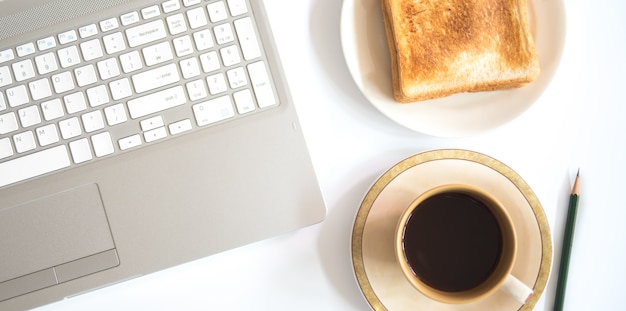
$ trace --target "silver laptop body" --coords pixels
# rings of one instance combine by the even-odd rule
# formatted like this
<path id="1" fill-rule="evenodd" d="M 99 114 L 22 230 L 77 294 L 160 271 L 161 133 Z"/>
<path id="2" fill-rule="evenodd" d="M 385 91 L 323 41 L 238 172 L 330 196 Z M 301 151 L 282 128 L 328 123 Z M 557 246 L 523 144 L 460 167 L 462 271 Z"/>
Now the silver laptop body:
<path id="1" fill-rule="evenodd" d="M 183 0 L 177 1 L 115 0 L 4 0 L 0 2 L 0 310 L 29 309 L 110 284 L 149 273 L 319 222 L 325 217 L 325 207 L 271 35 L 261 0 Z M 244 52 L 242 46 L 257 42 L 259 51 Z M 222 80 L 221 89 L 214 90 L 211 79 Z M 78 121 L 78 131 L 65 128 Z M 258 83 L 259 69 L 267 80 Z M 125 60 L 134 58 L 138 69 Z M 210 66 L 217 55 L 219 67 Z M 251 38 L 241 33 L 252 29 Z"/>

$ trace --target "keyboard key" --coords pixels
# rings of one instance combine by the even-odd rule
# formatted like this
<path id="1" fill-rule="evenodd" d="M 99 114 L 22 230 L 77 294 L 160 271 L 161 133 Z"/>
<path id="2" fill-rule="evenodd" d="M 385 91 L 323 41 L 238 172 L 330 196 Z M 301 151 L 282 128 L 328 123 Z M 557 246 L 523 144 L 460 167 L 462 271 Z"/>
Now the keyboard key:
<path id="1" fill-rule="evenodd" d="M 47 101 L 42 103 L 41 105 L 44 118 L 46 121 L 50 121 L 64 116 L 64 112 L 62 106 L 61 100 L 59 99 L 52 99 L 54 100 Z"/>
<path id="2" fill-rule="evenodd" d="M 59 128 L 61 132 L 61 135 L 63 139 L 70 139 L 74 137 L 80 136 L 82 133 L 81 126 L 80 128 L 80 123 L 77 117 L 75 117 L 59 122 Z"/>
<path id="3" fill-rule="evenodd" d="M 0 50 L 0 64 L 13 60 L 15 56 L 13 50 L 11 49 L 7 49 L 5 50 Z"/>
<path id="4" fill-rule="evenodd" d="M 175 52 L 178 57 L 182 57 L 193 53 L 194 52 L 192 42 L 190 36 L 184 36 L 174 40 L 174 46 Z"/>
<path id="5" fill-rule="evenodd" d="M 28 92 L 27 94 L 26 86 L 22 85 L 15 87 L 8 89 L 7 89 L 5 94 L 7 97 L 8 102 L 10 107 L 15 107 L 23 105 L 29 102 Z"/>
<path id="6" fill-rule="evenodd" d="M 74 70 L 74 72 L 78 86 L 83 87 L 92 84 L 96 83 L 98 80 L 96 74 L 95 69 L 93 65 L 86 65 L 88 66 L 81 67 Z"/>
<path id="7" fill-rule="evenodd" d="M 190 130 L 192 129 L 192 125 L 190 119 L 187 119 L 173 123 L 169 125 L 169 128 L 171 135 L 177 135 Z"/>
<path id="8" fill-rule="evenodd" d="M 237 110 L 239 114 L 244 114 L 255 110 L 254 101 L 250 89 L 244 89 L 244 90 L 234 93 L 233 96 Z"/>
<path id="9" fill-rule="evenodd" d="M 73 114 L 87 109 L 87 104 L 84 96 L 82 92 L 78 92 L 65 96 L 64 98 L 64 102 L 66 110 L 69 114 Z"/>
<path id="10" fill-rule="evenodd" d="M 28 131 L 26 132 L 20 133 L 13 136 L 14 145 L 17 152 L 18 153 L 22 153 L 33 150 L 37 147 L 34 135 L 32 131 Z"/>
<path id="11" fill-rule="evenodd" d="M 247 81 L 245 71 L 242 67 L 239 67 L 234 69 L 227 71 L 227 75 L 230 87 L 234 89 L 247 85 Z"/>
<path id="12" fill-rule="evenodd" d="M 128 78 L 124 78 L 111 82 L 109 86 L 113 100 L 117 101 L 118 100 L 132 96 L 132 90 Z"/>
<path id="13" fill-rule="evenodd" d="M 3 159 L 11 156 L 15 153 L 13 151 L 11 142 L 9 138 L 5 138 L 1 138 L 0 141 L 0 159 Z"/>
<path id="14" fill-rule="evenodd" d="M 81 117 L 84 126 L 85 132 L 90 133 L 104 128 L 105 125 L 104 122 L 102 114 L 100 110 L 96 110 L 82 115 Z"/>
<path id="15" fill-rule="evenodd" d="M 52 36 L 37 40 L 37 47 L 38 47 L 40 51 L 44 51 L 56 47 L 56 42 L 54 37 Z"/>
<path id="16" fill-rule="evenodd" d="M 199 4 L 203 1 L 201 0 L 183 0 L 183 5 L 186 7 L 192 6 L 198 4 Z"/>
<path id="17" fill-rule="evenodd" d="M 56 127 L 54 124 L 50 124 L 36 129 L 37 138 L 39 142 L 40 145 L 45 147 L 46 146 L 56 143 L 59 141 L 59 135 Z"/>
<path id="18" fill-rule="evenodd" d="M 241 58 L 239 54 L 239 50 L 237 46 L 233 45 L 220 49 L 220 56 L 221 54 L 223 64 L 227 67 L 235 65 L 240 63 L 241 62 Z"/>
<path id="19" fill-rule="evenodd" d="M 76 87 L 75 86 L 72 76 L 70 72 L 61 72 L 63 73 L 57 74 L 52 76 L 52 83 L 56 93 L 59 94 L 72 90 Z"/>
<path id="20" fill-rule="evenodd" d="M 181 33 L 187 31 L 187 25 L 185 21 L 185 19 L 182 13 L 180 13 L 175 15 L 167 17 L 166 19 L 170 33 L 173 35 L 176 35 Z"/>
<path id="21" fill-rule="evenodd" d="M 228 5 L 231 15 L 235 17 L 244 14 L 248 12 L 245 0 L 227 0 Z"/>
<path id="22" fill-rule="evenodd" d="M 13 81 L 12 79 L 10 70 L 8 66 L 2 66 L 4 67 L 0 67 L 0 87 L 3 87 L 11 84 Z"/>
<path id="23" fill-rule="evenodd" d="M 23 44 L 19 46 L 16 47 L 17 56 L 22 57 L 33 54 L 36 52 L 34 43 L 30 42 L 29 43 Z"/>
<path id="24" fill-rule="evenodd" d="M 202 51 L 210 48 L 214 46 L 213 40 L 212 37 L 211 32 L 209 29 L 205 29 L 194 33 L 193 36 L 197 51 Z"/>
<path id="25" fill-rule="evenodd" d="M 220 2 L 215 2 L 208 5 L 207 8 L 211 22 L 216 23 L 224 20 L 228 18 L 228 13 L 227 13 L 225 5 L 223 1 L 218 1 Z"/>
<path id="26" fill-rule="evenodd" d="M 49 81 L 49 80 L 45 78 L 43 79 L 37 80 L 29 83 L 29 88 L 32 99 L 36 101 L 52 96 L 52 92 Z"/>
<path id="27" fill-rule="evenodd" d="M 200 75 L 201 71 L 198 62 L 199 61 L 195 58 L 190 58 L 180 62 L 180 65 L 183 77 L 186 79 L 189 79 Z"/>
<path id="28" fill-rule="evenodd" d="M 103 40 L 107 54 L 112 54 L 120 52 L 125 50 L 126 48 L 125 41 L 121 32 L 117 32 L 103 37 Z"/>
<path id="29" fill-rule="evenodd" d="M 190 99 L 192 101 L 196 101 L 204 98 L 208 95 L 203 80 L 196 80 L 186 84 L 187 91 Z"/>
<path id="30" fill-rule="evenodd" d="M 161 91 L 142 97 L 128 101 L 128 107 L 131 118 L 135 119 L 181 105 L 186 104 L 186 99 L 183 88 L 182 86 L 178 86 Z"/>
<path id="31" fill-rule="evenodd" d="M 200 55 L 200 59 L 203 70 L 206 73 L 216 70 L 217 70 L 221 67 L 217 54 L 217 52 L 213 51 Z"/>
<path id="32" fill-rule="evenodd" d="M 122 66 L 122 70 L 126 73 L 134 72 L 134 71 L 142 69 L 143 67 L 140 55 L 138 51 L 132 51 L 134 52 L 127 53 L 120 56 L 120 61 Z"/>
<path id="33" fill-rule="evenodd" d="M 165 13 L 169 13 L 180 9 L 181 8 L 179 0 L 169 0 L 162 3 L 163 10 Z"/>
<path id="34" fill-rule="evenodd" d="M 47 54 L 40 55 L 36 57 L 35 58 L 35 63 L 37 67 L 37 69 L 40 75 L 43 75 L 57 70 L 58 69 L 58 65 L 56 59 L 55 54 L 51 53 L 47 53 Z"/>
<path id="35" fill-rule="evenodd" d="M 0 187 L 38 176 L 67 167 L 71 164 L 67 150 L 65 146 L 58 146 L 53 148 L 48 149 L 12 160 L 6 162 L 0 163 Z"/>
<path id="36" fill-rule="evenodd" d="M 141 145 L 142 143 L 141 136 L 138 134 L 123 138 L 119 140 L 118 139 L 118 144 L 121 150 L 127 150 Z"/>
<path id="37" fill-rule="evenodd" d="M 154 6 L 147 7 L 141 10 L 142 17 L 147 20 L 158 16 L 160 15 L 160 10 L 158 6 L 156 5 L 152 5 Z"/>
<path id="38" fill-rule="evenodd" d="M 0 111 L 6 110 L 7 108 L 7 104 L 5 100 L 3 94 L 2 96 L 2 92 L 0 92 Z"/>
<path id="39" fill-rule="evenodd" d="M 101 45 L 99 40 L 98 39 L 94 39 L 94 40 L 87 41 L 80 44 L 81 51 L 84 59 L 86 61 L 90 61 L 99 58 L 103 56 L 103 53 Z"/>
<path id="40" fill-rule="evenodd" d="M 26 128 L 35 125 L 39 124 L 42 122 L 38 106 L 34 105 L 18 110 L 18 115 L 23 128 Z"/>
<path id="41" fill-rule="evenodd" d="M 234 116 L 234 112 L 232 104 L 229 96 L 224 96 L 209 101 L 194 105 L 193 110 L 198 126 L 204 126 L 220 121 L 227 119 Z"/>
<path id="42" fill-rule="evenodd" d="M 201 7 L 187 11 L 187 17 L 191 29 L 196 29 L 207 25 L 208 23 L 206 15 L 204 11 L 204 8 Z"/>
<path id="43" fill-rule="evenodd" d="M 79 33 L 80 37 L 84 39 L 90 37 L 94 36 L 98 34 L 97 26 L 94 24 L 89 24 L 91 25 L 84 26 L 79 28 Z"/>
<path id="44" fill-rule="evenodd" d="M 19 82 L 32 78 L 35 76 L 35 72 L 32 61 L 29 59 L 27 59 L 22 61 L 14 63 L 12 66 L 14 74 L 15 74 L 15 79 Z"/>
<path id="45" fill-rule="evenodd" d="M 260 108 L 264 108 L 278 104 L 274 96 L 273 89 L 263 61 L 260 61 L 255 63 L 248 65 L 248 70 L 255 95 L 256 95 L 257 102 Z"/>
<path id="46" fill-rule="evenodd" d="M 93 159 L 88 139 L 84 138 L 79 140 L 71 142 L 69 144 L 70 149 L 74 163 L 79 164 Z"/>
<path id="47" fill-rule="evenodd" d="M 227 23 L 228 24 L 224 24 L 214 27 L 213 31 L 214 31 L 215 38 L 218 44 L 220 45 L 228 43 L 233 41 L 234 37 L 231 25 Z"/>
<path id="48" fill-rule="evenodd" d="M 144 24 L 130 28 L 126 30 L 126 36 L 130 47 L 136 47 L 165 38 L 167 35 L 164 24 L 162 20 L 155 20 L 155 21 Z"/>
<path id="49" fill-rule="evenodd" d="M 115 151 L 110 134 L 110 133 L 106 132 L 102 132 L 104 133 L 97 134 L 91 137 L 92 143 L 96 157 L 102 157 L 111 154 Z"/>
<path id="50" fill-rule="evenodd" d="M 81 60 L 79 55 L 78 48 L 75 46 L 69 46 L 69 47 L 61 49 L 57 52 L 62 69 L 63 68 L 67 68 L 76 65 L 80 64 Z"/>
<path id="51" fill-rule="evenodd" d="M 110 100 L 108 92 L 105 86 L 104 85 L 100 85 L 93 88 L 88 89 L 87 92 L 87 96 L 91 107 L 97 107 L 106 104 L 110 102 Z"/>
<path id="52" fill-rule="evenodd" d="M 213 75 L 206 78 L 210 94 L 215 95 L 224 92 L 228 90 L 224 74 L 220 73 Z"/>
<path id="53" fill-rule="evenodd" d="M 118 18 L 111 18 L 104 20 L 99 23 L 100 25 L 101 31 L 104 32 L 110 31 L 118 28 L 119 27 L 119 23 L 117 19 Z"/>
<path id="54" fill-rule="evenodd" d="M 171 64 L 160 67 L 144 72 L 137 74 L 132 77 L 133 84 L 137 93 L 142 93 L 164 86 L 180 81 L 180 76 L 175 64 Z"/>
<path id="55" fill-rule="evenodd" d="M 173 59 L 172 49 L 170 43 L 167 41 L 144 48 L 142 51 L 144 58 L 144 60 L 147 66 L 151 66 L 165 62 Z"/>
<path id="56" fill-rule="evenodd" d="M 164 122 L 162 117 L 160 116 L 157 116 L 141 121 L 140 124 L 142 131 L 147 131 L 155 129 L 164 126 Z"/>
<path id="57" fill-rule="evenodd" d="M 247 17 L 242 19 L 241 19 L 234 22 L 235 29 L 237 33 L 241 47 L 242 52 L 245 60 L 251 60 L 260 57 L 261 53 L 259 45 L 251 18 Z"/>
<path id="58" fill-rule="evenodd" d="M 58 39 L 60 44 L 62 45 L 73 42 L 77 40 L 77 34 L 75 30 L 69 30 L 58 35 Z"/>
<path id="59" fill-rule="evenodd" d="M 161 127 L 159 128 L 144 132 L 144 138 L 147 143 L 153 142 L 164 138 L 167 137 L 167 133 L 165 127 Z"/>
<path id="60" fill-rule="evenodd" d="M 115 58 L 111 58 L 98 62 L 97 65 L 98 71 L 102 80 L 105 80 L 110 79 L 116 77 L 120 75 L 120 72 L 119 67 Z"/>
<path id="61" fill-rule="evenodd" d="M 139 15 L 135 10 L 134 12 L 130 12 L 122 15 L 123 16 L 120 16 L 121 23 L 123 26 L 127 26 L 133 24 L 134 24 L 140 21 L 139 16 Z"/>
<path id="62" fill-rule="evenodd" d="M 14 112 L 8 112 L 10 113 L 2 114 L 0 116 L 0 135 L 3 135 L 12 132 L 16 131 L 20 128 L 17 122 L 17 118 Z"/>
<path id="63" fill-rule="evenodd" d="M 124 104 L 119 104 L 107 107 L 104 109 L 106 120 L 107 118 L 107 125 L 112 126 L 123 123 L 127 121 L 127 118 L 125 109 Z"/>

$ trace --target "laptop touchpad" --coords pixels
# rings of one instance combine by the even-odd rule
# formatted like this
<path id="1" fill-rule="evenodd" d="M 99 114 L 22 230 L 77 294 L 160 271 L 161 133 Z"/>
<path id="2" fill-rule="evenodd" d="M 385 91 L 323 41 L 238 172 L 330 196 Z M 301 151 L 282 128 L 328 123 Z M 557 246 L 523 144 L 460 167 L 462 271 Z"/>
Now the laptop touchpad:
<path id="1" fill-rule="evenodd" d="M 0 285 L 0 301 L 8 298 L 53 285 L 116 266 L 119 262 L 97 185 L 90 184 L 0 211 Z"/>

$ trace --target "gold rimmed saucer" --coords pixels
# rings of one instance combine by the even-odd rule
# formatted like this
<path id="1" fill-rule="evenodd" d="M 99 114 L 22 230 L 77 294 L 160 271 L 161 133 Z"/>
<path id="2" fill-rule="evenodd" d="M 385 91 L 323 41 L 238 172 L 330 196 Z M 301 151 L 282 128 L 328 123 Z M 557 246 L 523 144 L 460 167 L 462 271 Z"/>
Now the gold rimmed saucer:
<path id="1" fill-rule="evenodd" d="M 373 309 L 394 311 L 407 310 L 532 310 L 543 292 L 549 277 L 552 255 L 552 243 L 549 225 L 544 211 L 539 201 L 527 183 L 514 171 L 502 163 L 486 155 L 466 150 L 446 149 L 423 152 L 405 159 L 386 171 L 372 186 L 365 196 L 357 213 L 352 231 L 352 259 L 355 276 L 363 294 Z M 523 306 L 500 290 L 483 299 L 469 304 L 453 305 L 442 303 L 429 299 L 413 288 L 403 275 L 394 255 L 394 232 L 401 213 L 415 198 L 425 191 L 434 187 L 454 183 L 462 183 L 474 185 L 493 195 L 505 206 L 513 221 L 518 238 L 517 258 L 512 272 L 516 277 L 534 290 L 534 296 Z"/>

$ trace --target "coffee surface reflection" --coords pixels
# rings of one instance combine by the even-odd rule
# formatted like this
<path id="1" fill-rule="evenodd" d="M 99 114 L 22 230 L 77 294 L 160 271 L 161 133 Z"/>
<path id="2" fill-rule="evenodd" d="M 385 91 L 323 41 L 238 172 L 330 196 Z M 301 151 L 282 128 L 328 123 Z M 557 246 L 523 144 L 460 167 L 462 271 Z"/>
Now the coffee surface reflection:
<path id="1" fill-rule="evenodd" d="M 435 289 L 447 292 L 459 292 L 473 289 L 488 279 L 498 265 L 502 252 L 503 239 L 501 230 L 496 218 L 489 208 L 481 201 L 465 193 L 451 191 L 436 194 L 420 203 L 413 211 L 406 222 L 402 240 L 402 246 L 407 262 L 415 275 L 423 282 Z"/>

